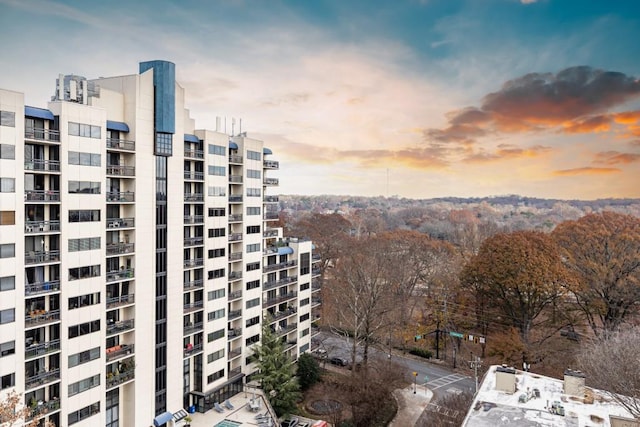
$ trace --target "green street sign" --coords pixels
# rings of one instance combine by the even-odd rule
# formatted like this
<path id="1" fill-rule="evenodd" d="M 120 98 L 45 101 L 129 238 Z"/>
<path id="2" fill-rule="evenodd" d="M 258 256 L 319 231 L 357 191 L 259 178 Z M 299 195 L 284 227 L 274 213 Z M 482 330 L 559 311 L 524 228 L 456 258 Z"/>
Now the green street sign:
<path id="1" fill-rule="evenodd" d="M 464 335 L 462 333 L 454 332 L 451 331 L 449 332 L 450 336 L 459 338 L 463 338 Z"/>

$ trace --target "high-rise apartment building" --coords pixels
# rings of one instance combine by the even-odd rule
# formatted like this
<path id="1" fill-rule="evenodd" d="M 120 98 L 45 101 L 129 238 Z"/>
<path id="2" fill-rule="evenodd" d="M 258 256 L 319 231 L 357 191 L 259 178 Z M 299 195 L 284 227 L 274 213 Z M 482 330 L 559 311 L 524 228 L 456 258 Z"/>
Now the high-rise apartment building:
<path id="1" fill-rule="evenodd" d="M 263 142 L 240 134 L 198 129 L 186 110 L 184 89 L 175 81 L 175 64 L 164 61 L 141 62 L 138 74 L 89 80 L 76 76 L 58 76 L 54 97 L 46 109 L 24 106 L 24 94 L 0 89 L 0 397 L 13 389 L 22 394 L 34 418 L 52 420 L 58 426 L 161 426 L 183 407 L 203 412 L 242 390 L 256 368 L 249 359 L 253 345 L 260 341 L 261 326 L 267 313 L 292 358 L 310 349 L 312 320 L 319 316 L 318 274 L 310 240 L 283 237 L 281 228 L 276 228 L 278 196 L 266 194 L 278 186 L 278 179 L 271 176 L 280 166 Z"/>

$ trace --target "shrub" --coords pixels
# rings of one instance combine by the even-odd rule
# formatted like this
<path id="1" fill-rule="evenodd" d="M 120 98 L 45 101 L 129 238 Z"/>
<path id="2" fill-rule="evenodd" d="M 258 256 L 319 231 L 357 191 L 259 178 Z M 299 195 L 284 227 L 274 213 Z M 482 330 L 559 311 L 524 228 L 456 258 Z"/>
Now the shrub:
<path id="1" fill-rule="evenodd" d="M 422 349 L 418 348 L 413 348 L 409 350 L 410 354 L 418 356 L 423 358 L 430 359 L 433 357 L 433 353 L 429 350 Z"/>

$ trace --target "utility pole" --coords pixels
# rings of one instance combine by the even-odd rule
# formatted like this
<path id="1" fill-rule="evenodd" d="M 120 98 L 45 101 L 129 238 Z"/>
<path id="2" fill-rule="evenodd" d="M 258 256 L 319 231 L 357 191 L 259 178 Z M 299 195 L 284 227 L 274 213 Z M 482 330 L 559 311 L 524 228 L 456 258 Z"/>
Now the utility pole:
<path id="1" fill-rule="evenodd" d="M 440 321 L 439 317 L 437 321 L 436 338 L 436 359 L 439 359 L 439 345 L 440 327 Z"/>
<path id="2" fill-rule="evenodd" d="M 474 369 L 475 385 L 475 391 L 477 394 L 478 390 L 478 368 L 482 366 L 482 363 L 480 358 L 476 356 L 474 359 L 473 352 L 471 352 L 471 360 L 469 361 L 469 365 L 471 369 Z"/>

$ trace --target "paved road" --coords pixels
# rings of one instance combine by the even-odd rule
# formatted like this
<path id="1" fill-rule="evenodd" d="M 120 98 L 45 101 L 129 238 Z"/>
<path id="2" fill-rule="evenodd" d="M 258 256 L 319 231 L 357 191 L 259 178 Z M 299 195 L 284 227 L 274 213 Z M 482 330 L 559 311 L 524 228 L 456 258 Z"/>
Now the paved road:
<path id="1" fill-rule="evenodd" d="M 406 368 L 406 377 L 409 382 L 414 382 L 413 372 L 417 372 L 416 380 L 417 384 L 424 385 L 431 390 L 438 396 L 444 392 L 457 394 L 467 391 L 473 394 L 475 390 L 475 382 L 472 377 L 456 372 L 447 367 L 428 362 L 424 360 L 407 357 L 394 353 L 392 357 L 393 360 Z M 335 357 L 341 357 L 347 360 L 351 360 L 351 348 L 353 341 L 342 336 L 336 335 L 329 333 L 323 332 L 317 337 L 320 342 L 320 348 L 326 349 L 328 358 Z M 387 353 L 375 348 L 371 348 L 370 353 L 371 357 L 387 357 Z M 362 359 L 362 352 L 359 348 L 356 358 L 357 362 Z"/>

